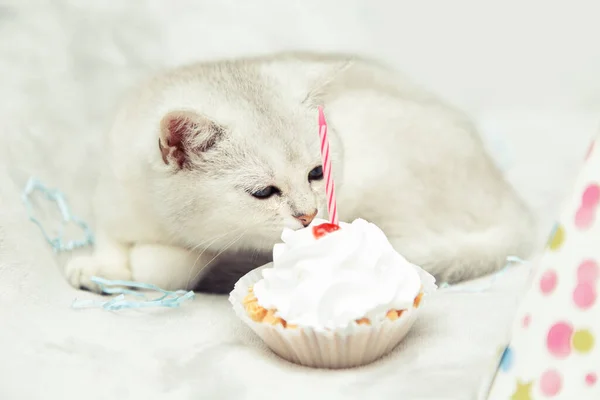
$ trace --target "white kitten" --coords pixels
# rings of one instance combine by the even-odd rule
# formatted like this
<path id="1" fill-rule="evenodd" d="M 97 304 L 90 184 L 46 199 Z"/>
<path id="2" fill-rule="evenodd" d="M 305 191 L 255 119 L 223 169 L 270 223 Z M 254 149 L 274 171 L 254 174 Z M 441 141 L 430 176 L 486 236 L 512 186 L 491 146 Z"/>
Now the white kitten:
<path id="1" fill-rule="evenodd" d="M 354 58 L 304 54 L 282 54 L 277 56 L 193 65 L 168 72 L 146 83 L 130 98 L 120 112 L 109 137 L 109 161 L 99 181 L 95 202 L 98 232 L 94 255 L 72 259 L 65 270 L 72 286 L 97 290 L 89 277 L 97 275 L 112 279 L 134 279 L 173 289 L 201 287 L 218 292 L 231 290 L 233 282 L 244 272 L 267 260 L 284 227 L 299 229 L 316 215 L 326 218 L 324 184 L 320 174 L 320 157 L 316 107 L 323 104 L 328 122 L 340 220 L 351 221 L 360 217 L 379 225 L 399 252 L 443 281 L 454 282 L 492 272 L 504 265 L 507 255 L 527 256 L 534 236 L 531 215 L 485 152 L 479 137 L 466 117 L 381 65 Z"/>

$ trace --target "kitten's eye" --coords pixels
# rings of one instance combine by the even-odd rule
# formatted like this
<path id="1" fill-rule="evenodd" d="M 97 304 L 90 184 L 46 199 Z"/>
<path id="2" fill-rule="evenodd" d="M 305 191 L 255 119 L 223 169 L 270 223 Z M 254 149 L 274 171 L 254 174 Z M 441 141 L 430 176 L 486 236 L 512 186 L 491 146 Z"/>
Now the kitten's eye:
<path id="1" fill-rule="evenodd" d="M 256 198 L 261 199 L 265 199 L 269 198 L 274 195 L 279 194 L 281 193 L 279 189 L 277 187 L 273 186 L 269 186 L 265 188 L 255 192 L 252 192 L 251 195 Z"/>
<path id="2" fill-rule="evenodd" d="M 308 175 L 308 180 L 311 181 L 316 180 L 320 180 L 324 177 L 323 176 L 322 166 L 318 166 L 311 170 Z"/>

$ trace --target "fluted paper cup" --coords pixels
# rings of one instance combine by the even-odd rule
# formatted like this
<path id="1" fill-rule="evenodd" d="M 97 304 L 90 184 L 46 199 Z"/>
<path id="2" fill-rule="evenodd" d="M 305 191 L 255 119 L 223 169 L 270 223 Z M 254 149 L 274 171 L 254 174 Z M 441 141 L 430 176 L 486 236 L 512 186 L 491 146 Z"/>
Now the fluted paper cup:
<path id="1" fill-rule="evenodd" d="M 319 330 L 307 327 L 284 328 L 281 324 L 273 325 L 266 323 L 256 322 L 249 317 L 243 303 L 244 298 L 248 295 L 248 289 L 262 279 L 262 270 L 271 267 L 271 263 L 249 272 L 238 281 L 230 295 L 229 299 L 238 317 L 248 325 L 265 343 L 274 353 L 291 362 L 310 367 L 335 369 L 355 367 L 373 362 L 394 349 L 409 331 L 416 319 L 420 308 L 423 304 L 427 293 L 435 289 L 433 282 L 422 277 L 424 295 L 418 307 L 413 307 L 403 312 L 399 318 L 393 321 L 386 318 L 380 322 L 372 321 L 370 325 L 361 325 L 353 323 L 342 329 L 328 330 Z"/>

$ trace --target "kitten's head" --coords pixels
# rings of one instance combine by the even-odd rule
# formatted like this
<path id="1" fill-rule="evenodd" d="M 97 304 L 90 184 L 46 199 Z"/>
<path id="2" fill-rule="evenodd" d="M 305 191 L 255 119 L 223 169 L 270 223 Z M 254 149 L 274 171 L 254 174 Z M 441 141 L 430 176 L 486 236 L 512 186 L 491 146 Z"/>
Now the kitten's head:
<path id="1" fill-rule="evenodd" d="M 314 218 L 326 216 L 325 189 L 321 161 L 316 109 L 300 106 L 294 111 L 283 113 L 238 110 L 223 121 L 218 121 L 193 110 L 174 110 L 163 116 L 160 126 L 160 135 L 156 150 L 161 170 L 156 189 L 164 218 L 173 234 L 188 245 L 215 250 L 234 250 L 247 249 L 269 251 L 278 240 L 284 227 L 298 229 L 309 224 Z M 332 144 L 332 158 L 337 158 L 340 154 L 334 150 Z M 330 141 L 334 139 L 330 130 Z"/>

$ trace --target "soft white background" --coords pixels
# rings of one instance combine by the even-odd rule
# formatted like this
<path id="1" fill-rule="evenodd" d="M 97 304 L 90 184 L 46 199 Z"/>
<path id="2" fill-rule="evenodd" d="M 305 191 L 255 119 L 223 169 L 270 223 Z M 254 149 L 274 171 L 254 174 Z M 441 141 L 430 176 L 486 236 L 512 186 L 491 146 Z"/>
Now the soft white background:
<path id="1" fill-rule="evenodd" d="M 74 313 L 68 306 L 75 296 L 92 297 L 70 289 L 62 280 L 55 259 L 35 228 L 27 222 L 18 195 L 30 174 L 64 190 L 78 213 L 89 219 L 89 194 L 104 151 L 100 139 L 108 128 L 119 98 L 127 87 L 154 70 L 195 60 L 298 49 L 360 53 L 387 61 L 473 114 L 495 158 L 541 219 L 541 237 L 547 231 L 579 167 L 588 142 L 600 123 L 600 30 L 598 1 L 518 1 L 432 0 L 412 1 L 316 0 L 295 1 L 189 0 L 163 1 L 0 1 L 0 322 L 0 398 L 138 398 L 260 398 L 269 387 L 289 399 L 314 395 L 316 389 L 327 398 L 387 397 L 446 399 L 472 398 L 506 333 L 526 272 L 511 271 L 487 294 L 441 293 L 431 299 L 423 318 L 393 357 L 364 369 L 340 372 L 312 371 L 291 366 L 270 356 L 234 318 L 224 298 L 202 295 L 182 310 L 115 315 L 95 310 Z"/>

